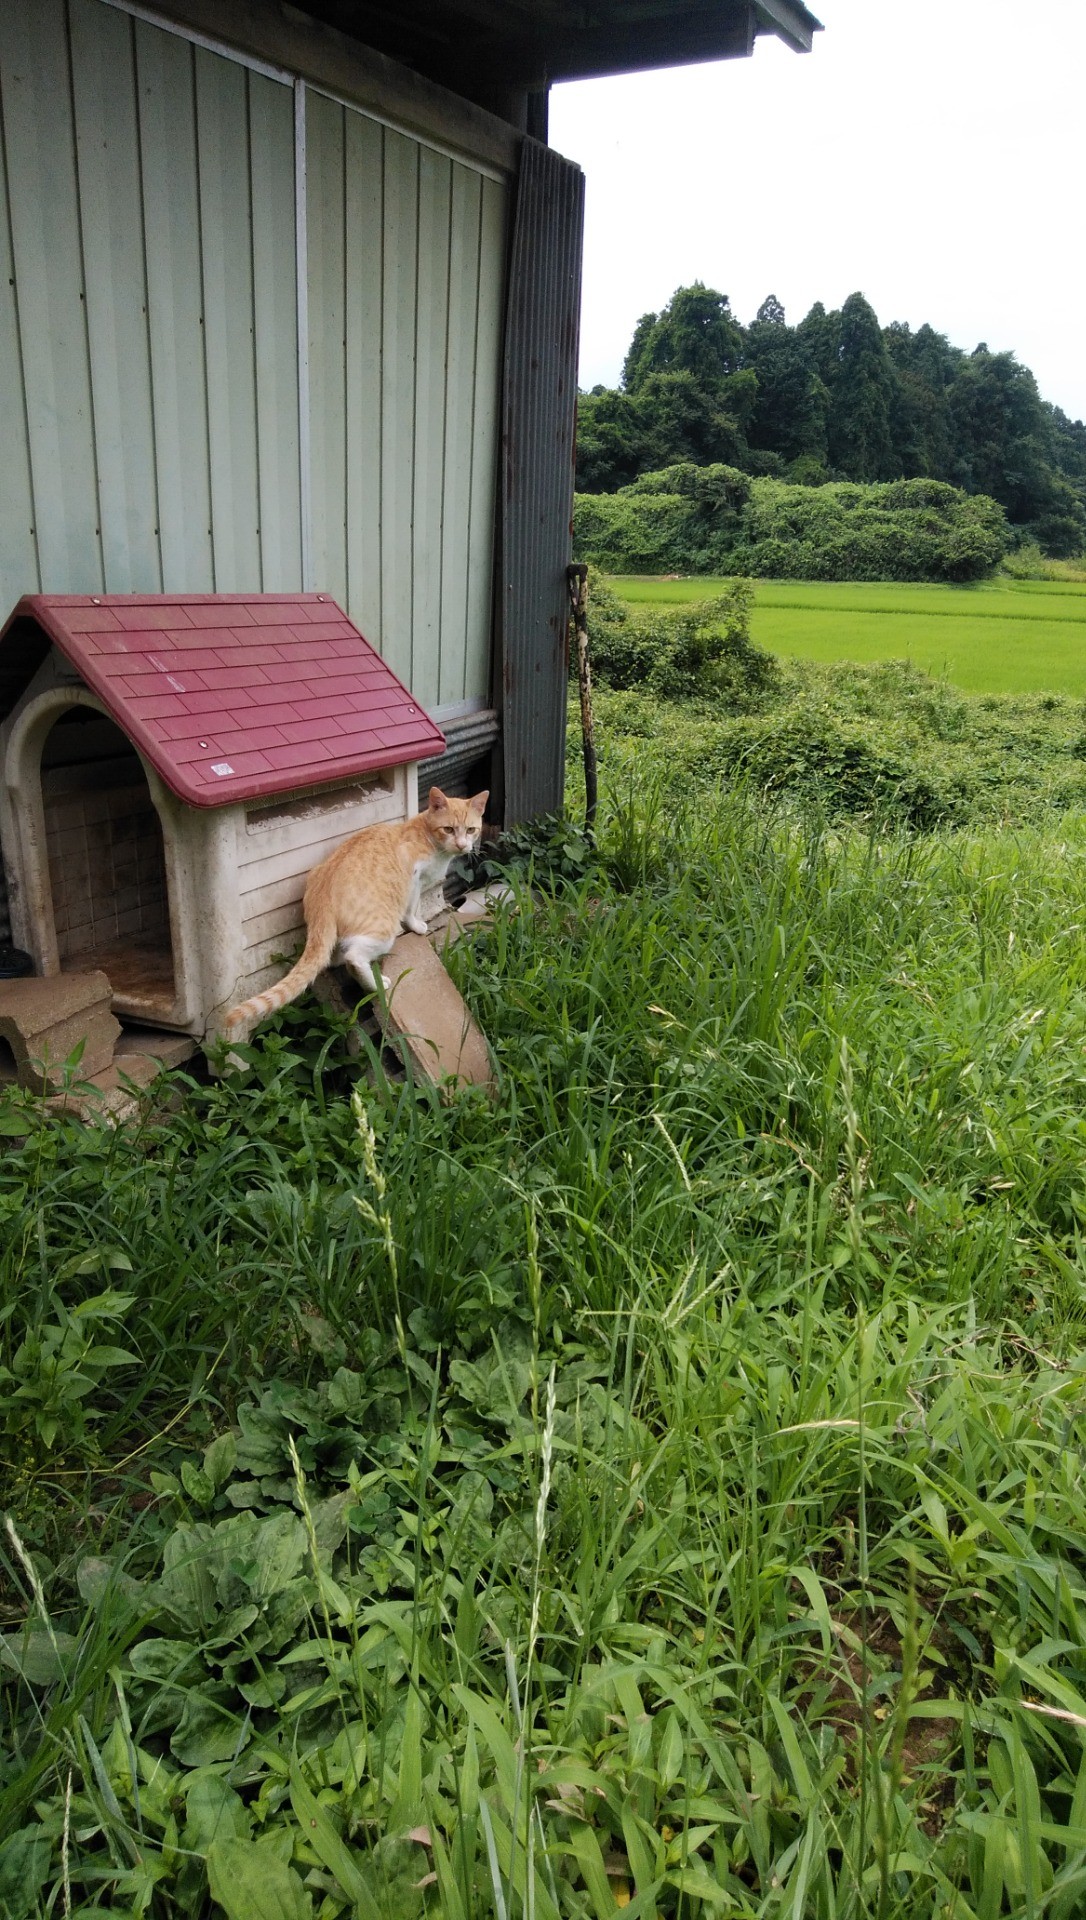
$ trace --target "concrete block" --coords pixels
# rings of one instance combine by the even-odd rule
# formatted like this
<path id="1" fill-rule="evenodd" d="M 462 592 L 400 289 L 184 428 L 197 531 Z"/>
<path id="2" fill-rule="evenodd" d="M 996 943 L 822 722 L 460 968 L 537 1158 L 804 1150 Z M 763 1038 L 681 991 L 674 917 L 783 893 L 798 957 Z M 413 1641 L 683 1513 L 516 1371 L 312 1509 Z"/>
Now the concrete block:
<path id="1" fill-rule="evenodd" d="M 63 1086 L 65 1062 L 82 1040 L 84 1049 L 76 1072 L 79 1079 L 89 1079 L 112 1064 L 114 1047 L 122 1029 L 111 1011 L 112 991 L 107 975 L 97 971 L 0 982 L 0 1039 L 10 1048 L 18 1084 L 35 1091 L 51 1094 Z"/>

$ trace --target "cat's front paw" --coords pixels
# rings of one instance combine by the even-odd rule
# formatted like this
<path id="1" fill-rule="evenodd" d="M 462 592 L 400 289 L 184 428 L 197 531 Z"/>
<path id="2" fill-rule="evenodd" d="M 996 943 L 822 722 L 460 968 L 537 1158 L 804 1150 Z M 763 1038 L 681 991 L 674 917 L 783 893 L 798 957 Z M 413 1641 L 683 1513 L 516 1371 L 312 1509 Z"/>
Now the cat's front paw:
<path id="1" fill-rule="evenodd" d="M 407 930 L 414 934 L 422 936 L 426 935 L 428 931 L 428 923 L 419 916 L 407 915 L 404 921 Z"/>
<path id="2" fill-rule="evenodd" d="M 388 976 L 381 970 L 380 977 L 382 985 L 386 994 L 390 993 L 392 989 L 392 982 Z"/>

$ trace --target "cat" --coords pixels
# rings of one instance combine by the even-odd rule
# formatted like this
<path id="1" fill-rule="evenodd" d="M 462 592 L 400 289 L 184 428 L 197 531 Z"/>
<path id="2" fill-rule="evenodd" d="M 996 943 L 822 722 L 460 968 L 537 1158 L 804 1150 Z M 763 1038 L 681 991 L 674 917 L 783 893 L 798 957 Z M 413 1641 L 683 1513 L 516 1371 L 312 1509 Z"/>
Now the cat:
<path id="1" fill-rule="evenodd" d="M 419 911 L 422 893 L 443 881 L 454 857 L 471 851 L 478 844 L 488 790 L 469 799 L 447 798 L 439 788 L 432 787 L 427 808 L 409 820 L 367 826 L 344 841 L 310 871 L 304 892 L 303 909 L 307 932 L 306 946 L 297 962 L 277 984 L 229 1010 L 223 1024 L 229 1033 L 252 1025 L 299 996 L 330 963 L 337 948 L 339 957 L 371 993 L 378 989 L 372 963 L 387 954 L 403 927 L 422 936 L 428 928 Z M 387 992 L 391 983 L 382 972 L 380 981 Z"/>

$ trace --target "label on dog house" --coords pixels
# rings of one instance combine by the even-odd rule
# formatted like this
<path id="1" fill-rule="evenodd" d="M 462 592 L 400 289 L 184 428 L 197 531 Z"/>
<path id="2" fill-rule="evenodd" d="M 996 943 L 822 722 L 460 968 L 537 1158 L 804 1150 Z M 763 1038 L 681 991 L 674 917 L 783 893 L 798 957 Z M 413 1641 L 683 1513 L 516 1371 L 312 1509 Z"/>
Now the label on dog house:
<path id="1" fill-rule="evenodd" d="M 336 844 L 370 822 L 406 817 L 417 809 L 416 764 L 443 752 L 444 736 L 370 644 L 328 595 L 28 596 L 19 602 L 0 635 L 0 841 L 9 879 L 13 934 L 45 975 L 99 969 L 109 977 L 120 1015 L 205 1036 L 225 1009 L 271 982 L 304 936 L 301 902 L 307 872 Z"/>

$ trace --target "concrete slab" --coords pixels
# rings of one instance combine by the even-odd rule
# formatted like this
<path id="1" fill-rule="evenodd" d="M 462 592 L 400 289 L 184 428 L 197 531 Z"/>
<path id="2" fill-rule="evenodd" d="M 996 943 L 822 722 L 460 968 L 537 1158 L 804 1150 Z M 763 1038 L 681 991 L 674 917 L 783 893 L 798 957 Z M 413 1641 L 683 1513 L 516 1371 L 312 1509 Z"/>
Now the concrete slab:
<path id="1" fill-rule="evenodd" d="M 114 1063 L 127 1072 L 129 1059 L 148 1058 L 158 1070 L 183 1064 L 194 1057 L 199 1050 L 199 1042 L 190 1035 L 161 1029 L 148 1029 L 130 1027 L 123 1029 L 115 1047 Z"/>
<path id="2" fill-rule="evenodd" d="M 427 937 L 433 947 L 440 954 L 466 934 L 492 923 L 492 915 L 478 916 L 471 919 L 462 919 L 458 910 L 449 908 L 429 924 Z"/>
<path id="3" fill-rule="evenodd" d="M 100 971 L 0 981 L 0 1039 L 9 1051 L 18 1084 L 37 1092 L 52 1093 L 64 1085 L 65 1063 L 81 1041 L 84 1048 L 76 1074 L 85 1080 L 110 1066 L 121 1027 L 111 1011 L 112 991 L 108 978 Z"/>
<path id="4" fill-rule="evenodd" d="M 68 972 L 49 977 L 28 976 L 0 981 L 0 1008 L 5 1018 L 18 1022 L 23 1035 L 33 1037 L 56 1023 L 95 1009 L 103 999 L 110 999 L 112 989 L 107 976 L 98 969 L 82 972 Z"/>
<path id="5" fill-rule="evenodd" d="M 141 1108 L 140 1096 L 167 1068 L 183 1064 L 198 1051 L 198 1044 L 191 1036 L 158 1030 L 124 1029 L 118 1039 L 112 1063 L 100 1072 L 81 1081 L 78 1087 L 52 1097 L 47 1103 L 52 1109 L 73 1112 L 86 1121 L 107 1121 L 112 1124 L 119 1124 L 135 1117 Z"/>
<path id="6" fill-rule="evenodd" d="M 403 1042 L 417 1076 L 431 1082 L 478 1085 L 493 1089 L 496 1083 L 492 1063 L 484 1037 L 427 936 L 402 933 L 380 966 L 392 984 L 387 998 L 374 1001 L 374 1010 L 387 1037 Z"/>
<path id="7" fill-rule="evenodd" d="M 494 883 L 484 889 L 480 888 L 467 893 L 456 908 L 447 907 L 430 921 L 428 937 L 439 953 L 464 935 L 493 923 L 496 911 L 504 906 L 515 907 L 516 899 L 512 889 L 503 883 Z"/>

